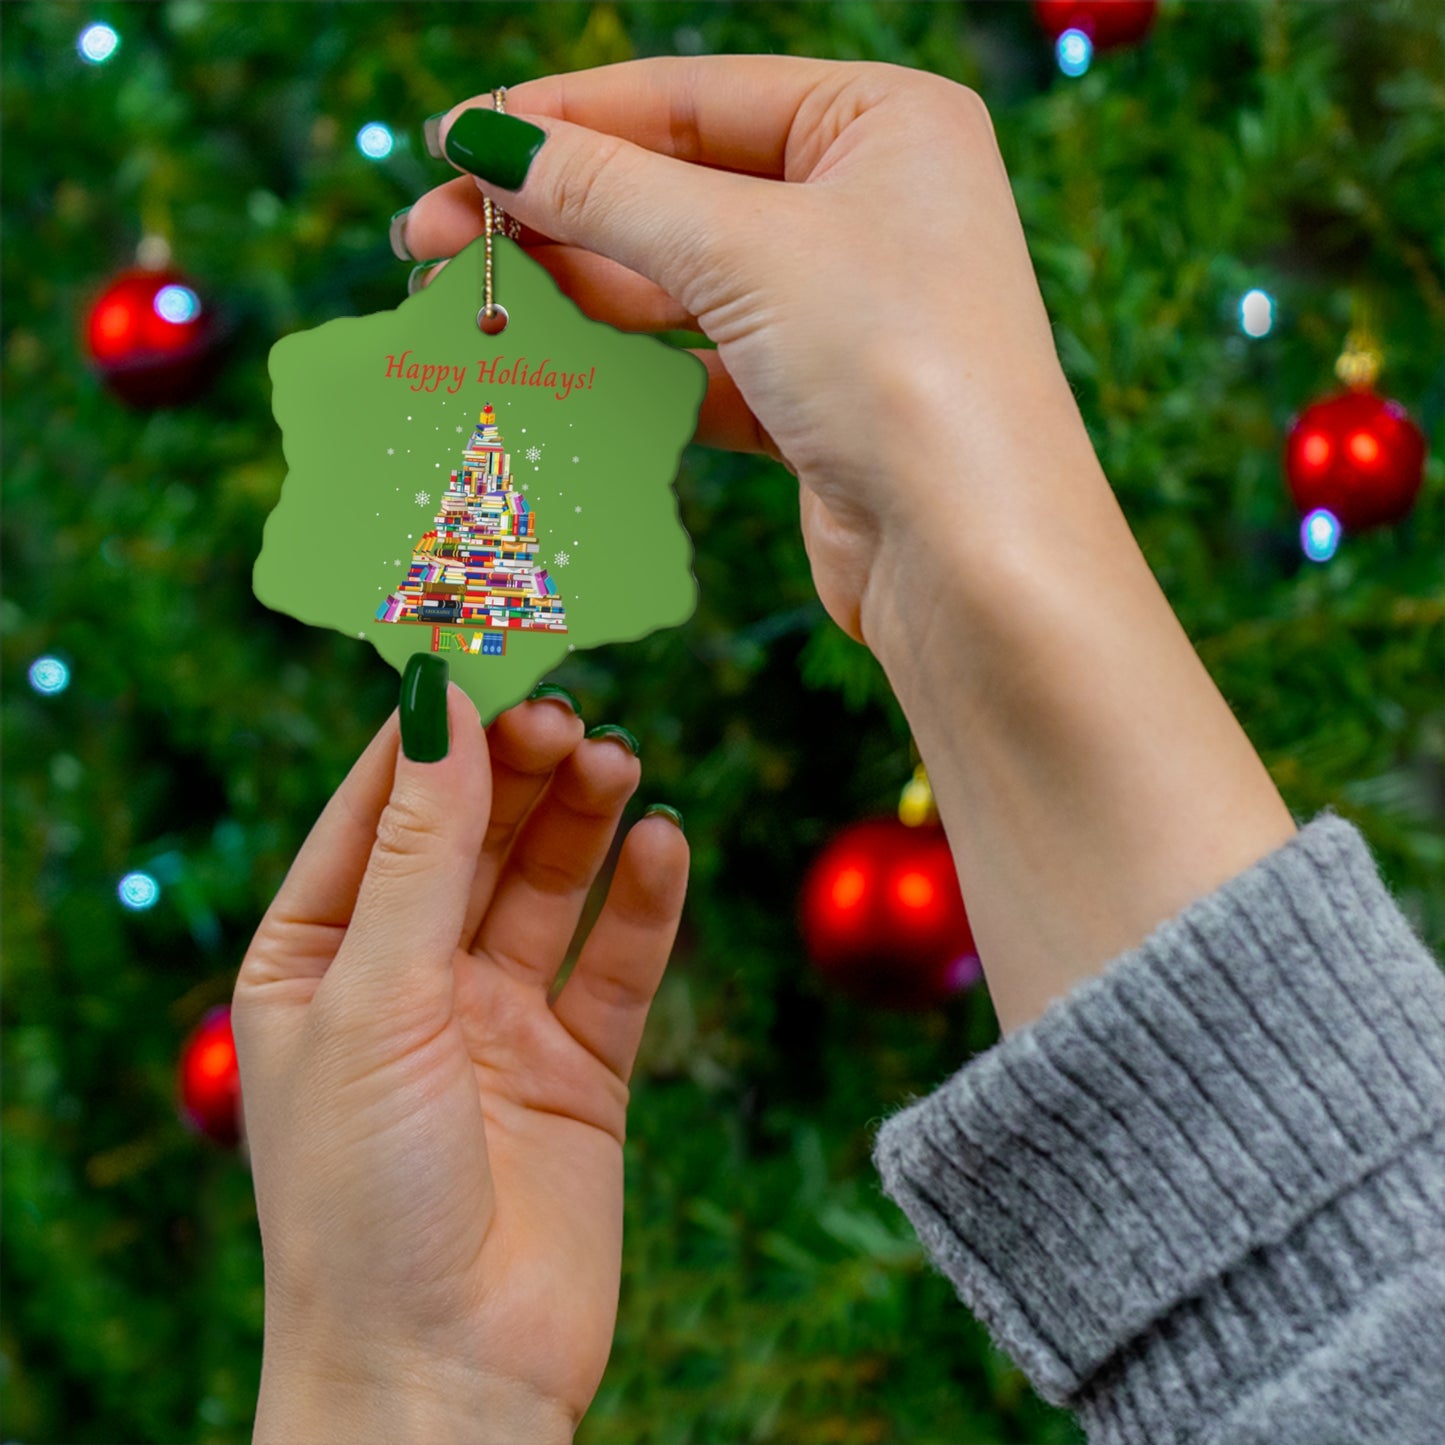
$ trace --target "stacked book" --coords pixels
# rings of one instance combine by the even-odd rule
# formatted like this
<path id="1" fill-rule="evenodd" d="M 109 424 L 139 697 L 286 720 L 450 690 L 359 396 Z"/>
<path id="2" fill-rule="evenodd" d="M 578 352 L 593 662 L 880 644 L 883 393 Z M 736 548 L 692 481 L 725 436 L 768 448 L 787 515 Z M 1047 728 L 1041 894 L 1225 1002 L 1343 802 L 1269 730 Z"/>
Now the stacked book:
<path id="1" fill-rule="evenodd" d="M 566 632 L 565 610 L 553 579 L 537 563 L 536 515 L 523 495 L 511 486 L 510 458 L 499 434 L 493 408 L 487 404 L 464 451 L 461 469 L 453 471 L 433 529 L 423 534 L 415 546 L 406 577 L 377 610 L 377 621 Z"/>

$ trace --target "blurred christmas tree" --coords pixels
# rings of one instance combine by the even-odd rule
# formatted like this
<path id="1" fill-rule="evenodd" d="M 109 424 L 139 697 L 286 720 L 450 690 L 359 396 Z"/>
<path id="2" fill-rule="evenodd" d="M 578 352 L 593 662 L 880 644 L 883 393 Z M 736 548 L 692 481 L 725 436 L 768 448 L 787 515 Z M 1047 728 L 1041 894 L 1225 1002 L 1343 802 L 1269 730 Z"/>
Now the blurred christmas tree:
<path id="1" fill-rule="evenodd" d="M 765 50 L 921 66 L 976 87 L 990 103 L 1064 361 L 1109 476 L 1161 583 L 1298 817 L 1331 805 L 1363 827 L 1405 909 L 1437 951 L 1445 944 L 1441 548 L 1443 18 L 1434 4 L 1165 3 L 1146 42 L 1093 57 L 1055 51 L 1024 4 L 407 4 L 37 3 L 0 10 L 4 95 L 4 1220 L 3 1414 L 9 1438 L 37 1441 L 247 1441 L 259 1370 L 263 1273 L 245 1165 L 197 1138 L 177 1120 L 174 1073 L 181 1040 L 229 991 L 248 937 L 323 802 L 395 701 L 397 678 L 368 648 L 265 611 L 250 595 L 250 569 L 283 473 L 264 364 L 269 343 L 289 330 L 397 304 L 407 274 L 387 249 L 386 218 L 450 172 L 424 155 L 420 119 L 495 84 L 642 55 Z M 686 628 L 570 660 L 558 675 L 594 721 L 620 720 L 641 737 L 648 799 L 685 811 L 696 863 L 684 933 L 643 1047 L 629 1132 L 627 1246 L 618 1343 L 583 1442 L 1063 1442 L 1079 1438 L 1071 1420 L 1041 1405 L 934 1273 L 867 1163 L 872 1124 L 908 1095 L 924 1093 L 997 1035 L 979 991 L 923 1016 L 881 1014 L 831 996 L 808 969 L 788 918 L 809 860 L 840 825 L 890 805 L 911 767 L 907 731 L 874 662 L 826 622 L 809 583 L 792 480 L 766 462 L 692 451 L 678 484 L 703 598 Z M 1367 305 L 1387 361 L 1379 385 L 1419 422 L 1433 450 L 1419 502 L 1400 524 L 1347 538 L 1328 563 L 1306 561 L 1279 462 L 1290 415 L 1332 387 L 1331 366 L 1360 307 Z M 142 244 L 196 281 L 165 301 L 181 326 L 191 303 L 218 307 L 227 352 L 211 390 L 187 408 L 128 410 L 85 365 L 86 309 Z"/>

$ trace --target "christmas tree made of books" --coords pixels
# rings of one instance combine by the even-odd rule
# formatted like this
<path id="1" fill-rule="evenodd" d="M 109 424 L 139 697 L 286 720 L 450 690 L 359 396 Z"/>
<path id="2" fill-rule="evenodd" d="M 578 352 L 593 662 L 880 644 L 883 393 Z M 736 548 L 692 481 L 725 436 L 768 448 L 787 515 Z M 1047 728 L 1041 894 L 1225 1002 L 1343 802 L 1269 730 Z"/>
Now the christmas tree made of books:
<path id="1" fill-rule="evenodd" d="M 433 627 L 432 651 L 440 650 L 442 624 L 477 629 L 513 629 L 566 632 L 565 610 L 549 572 L 537 566 L 536 515 L 522 494 L 511 487 L 510 457 L 505 451 L 491 404 L 485 406 L 464 452 L 462 469 L 453 471 L 433 528 L 417 541 L 406 578 L 376 611 L 378 622 L 427 624 Z M 497 655 L 505 650 L 505 637 L 477 633 L 462 650 Z"/>

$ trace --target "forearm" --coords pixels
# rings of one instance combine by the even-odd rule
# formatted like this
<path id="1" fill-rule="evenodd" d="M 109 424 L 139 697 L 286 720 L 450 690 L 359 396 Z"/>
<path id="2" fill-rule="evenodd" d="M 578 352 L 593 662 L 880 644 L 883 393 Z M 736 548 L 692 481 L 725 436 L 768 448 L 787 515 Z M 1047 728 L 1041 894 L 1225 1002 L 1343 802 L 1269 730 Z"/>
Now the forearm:
<path id="1" fill-rule="evenodd" d="M 863 610 L 864 636 L 881 661 L 914 731 L 959 869 L 973 930 L 1002 1028 L 1014 1030 L 1186 906 L 1285 842 L 1296 829 L 1266 770 L 1195 653 L 1133 539 L 1074 411 L 1016 430 L 988 463 L 1016 469 L 978 506 L 943 508 L 887 536 L 876 559 Z M 962 451 L 937 434 L 904 463 L 936 474 Z"/>

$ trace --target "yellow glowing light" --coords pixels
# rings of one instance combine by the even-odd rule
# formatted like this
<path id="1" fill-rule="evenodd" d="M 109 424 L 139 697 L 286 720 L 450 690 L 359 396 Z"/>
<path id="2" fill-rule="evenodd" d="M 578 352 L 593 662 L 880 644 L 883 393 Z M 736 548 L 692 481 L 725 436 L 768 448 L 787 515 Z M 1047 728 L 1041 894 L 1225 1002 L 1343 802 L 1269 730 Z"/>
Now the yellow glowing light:
<path id="1" fill-rule="evenodd" d="M 901 822 L 910 827 L 915 827 L 936 822 L 938 818 L 937 808 L 925 768 L 921 764 L 916 768 L 913 776 L 902 790 L 898 808 L 898 816 Z"/>

